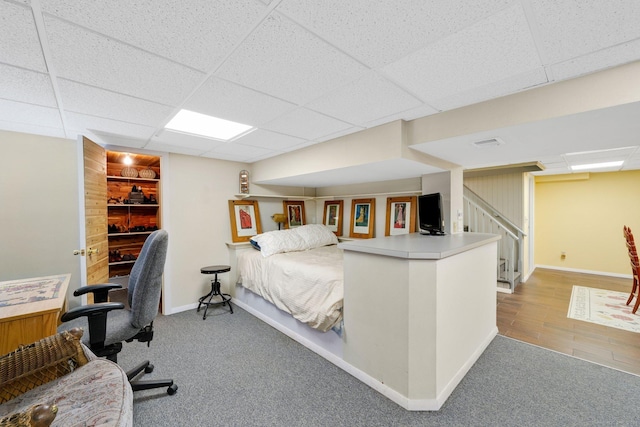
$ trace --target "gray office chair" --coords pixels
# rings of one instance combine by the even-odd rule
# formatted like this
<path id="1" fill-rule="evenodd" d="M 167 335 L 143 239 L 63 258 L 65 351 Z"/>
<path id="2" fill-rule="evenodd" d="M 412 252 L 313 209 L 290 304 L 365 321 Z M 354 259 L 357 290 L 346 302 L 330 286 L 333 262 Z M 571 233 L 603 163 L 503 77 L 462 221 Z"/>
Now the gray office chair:
<path id="1" fill-rule="evenodd" d="M 65 312 L 61 318 L 64 323 L 57 330 L 61 331 L 79 327 L 90 333 L 83 335 L 83 342 L 98 356 L 117 362 L 117 355 L 121 350 L 123 341 L 131 342 L 135 340 L 149 343 L 153 338 L 153 323 L 158 311 L 161 293 L 162 278 L 168 243 L 168 233 L 163 230 L 156 230 L 148 236 L 131 271 L 128 286 L 128 300 L 131 310 L 124 310 L 124 304 L 120 302 L 108 302 L 108 290 L 122 288 L 116 284 L 104 284 L 85 286 L 74 291 L 74 297 L 90 293 L 94 294 L 94 304 L 77 307 Z M 173 384 L 173 380 L 142 381 L 134 380 L 141 372 L 150 373 L 154 368 L 147 360 L 127 373 L 133 391 L 168 386 L 167 393 L 171 395 L 177 391 L 177 385 Z"/>

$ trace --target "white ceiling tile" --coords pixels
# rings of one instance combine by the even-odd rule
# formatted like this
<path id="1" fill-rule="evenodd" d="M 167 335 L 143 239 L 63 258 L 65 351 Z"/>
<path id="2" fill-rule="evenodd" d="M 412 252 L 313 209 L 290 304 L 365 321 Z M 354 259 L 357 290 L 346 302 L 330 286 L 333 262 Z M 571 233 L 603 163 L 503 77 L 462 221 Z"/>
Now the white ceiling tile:
<path id="1" fill-rule="evenodd" d="M 366 128 L 371 127 L 401 119 L 407 121 L 408 121 L 423 117 L 438 113 L 439 111 L 433 107 L 427 104 L 423 104 L 415 108 L 399 112 L 395 114 L 386 117 L 379 120 L 366 123 Z"/>
<path id="2" fill-rule="evenodd" d="M 145 150 L 146 149 L 163 152 L 167 152 L 188 155 L 194 156 L 198 156 L 203 155 L 204 151 L 196 149 L 180 146 L 176 146 L 168 144 L 163 143 L 156 140 L 152 140 L 145 146 Z"/>
<path id="3" fill-rule="evenodd" d="M 263 126 L 266 129 L 285 134 L 291 135 L 310 140 L 324 137 L 326 135 L 332 134 L 352 127 L 350 124 L 328 117 L 319 113 L 302 108 L 298 108 Z"/>
<path id="4" fill-rule="evenodd" d="M 55 108 L 46 107 L 0 99 L 0 117 L 3 121 L 27 124 L 37 123 L 38 126 L 63 129 L 59 111 Z"/>
<path id="5" fill-rule="evenodd" d="M 321 137 L 316 138 L 313 140 L 308 141 L 301 146 L 306 146 L 313 145 L 320 142 L 324 142 L 333 139 L 360 131 L 366 128 L 358 127 L 355 126 L 351 127 L 345 128 L 333 133 L 331 133 Z"/>
<path id="6" fill-rule="evenodd" d="M 272 13 L 229 58 L 215 74 L 223 78 L 266 93 L 287 101 L 302 104 L 316 98 L 334 87 L 343 85 L 367 71 L 365 67 L 349 57 L 280 15 Z"/>
<path id="7" fill-rule="evenodd" d="M 516 92 L 534 87 L 549 82 L 544 68 L 540 67 L 539 68 L 506 78 L 506 79 L 478 87 L 440 99 L 432 101 L 433 105 L 440 110 L 445 111 L 463 106 L 477 103 L 483 101 L 508 95 Z"/>
<path id="8" fill-rule="evenodd" d="M 26 70 L 22 68 L 18 68 L 7 65 L 0 64 L 0 94 L 0 98 L 5 99 L 51 107 L 57 107 L 56 98 L 51 83 L 50 77 L 46 74 Z"/>
<path id="9" fill-rule="evenodd" d="M 371 71 L 347 85 L 329 93 L 304 106 L 333 117 L 338 117 L 351 123 L 360 125 L 392 114 L 396 112 L 410 109 L 422 105 L 421 101 L 401 89 L 375 72 Z"/>
<path id="10" fill-rule="evenodd" d="M 559 63 L 550 66 L 555 80 L 560 80 L 572 78 L 592 72 L 634 61 L 640 59 L 640 39 L 608 48 Z"/>
<path id="11" fill-rule="evenodd" d="M 270 150 L 262 148 L 253 147 L 239 144 L 235 144 L 232 142 L 219 147 L 212 151 L 203 154 L 202 156 L 242 162 L 250 162 L 258 158 L 265 158 L 264 156 L 280 154 L 283 152 L 274 150 Z"/>
<path id="12" fill-rule="evenodd" d="M 59 77 L 133 96 L 173 106 L 178 105 L 196 86 L 204 76 L 204 74 L 167 60 L 59 20 L 46 16 L 45 21 L 55 69 Z"/>
<path id="13" fill-rule="evenodd" d="M 137 124 L 155 127 L 164 120 L 168 120 L 174 108 L 163 105 L 89 86 L 59 78 L 58 84 L 64 108 L 69 111 Z"/>
<path id="14" fill-rule="evenodd" d="M 71 2 L 67 0 L 46 0 L 41 3 L 44 11 L 117 39 L 189 66 L 209 72 L 215 64 L 220 62 L 252 27 L 254 27 L 267 8 L 254 0 L 133 0 L 115 0 L 107 2 Z"/>
<path id="15" fill-rule="evenodd" d="M 95 142 L 102 144 L 100 145 L 106 144 L 107 146 L 116 147 L 139 148 L 143 148 L 147 143 L 147 139 L 141 139 L 129 138 L 125 136 L 98 131 L 87 132 L 80 133 L 87 136 Z"/>
<path id="16" fill-rule="evenodd" d="M 80 130 L 87 129 L 94 131 L 114 134 L 129 137 L 135 139 L 148 139 L 153 135 L 155 128 L 119 121 L 70 112 L 65 114 L 67 125 L 70 129 L 76 129 Z"/>
<path id="17" fill-rule="evenodd" d="M 569 1 L 545 0 L 530 0 L 535 18 L 533 23 L 537 28 L 540 39 L 540 46 L 543 59 L 548 63 L 555 63 L 635 39 L 640 38 L 640 2 L 636 0 L 591 0 Z"/>
<path id="18" fill-rule="evenodd" d="M 39 135 L 53 137 L 66 138 L 66 135 L 62 127 L 51 127 L 41 126 L 31 123 L 21 123 L 13 121 L 8 121 L 0 120 L 0 129 L 8 131 Z M 2 146 L 2 141 L 0 141 L 0 149 Z"/>
<path id="19" fill-rule="evenodd" d="M 0 52 L 0 62 L 17 66 L 37 71 L 46 72 L 47 70 L 36 29 L 31 9 L 7 2 L 0 2 L 0 38 L 2 45 Z"/>
<path id="20" fill-rule="evenodd" d="M 241 138 L 234 140 L 232 144 L 239 144 L 269 149 L 270 150 L 286 151 L 293 147 L 301 144 L 306 141 L 303 139 L 281 134 L 260 129 L 258 129 Z"/>
<path id="21" fill-rule="evenodd" d="M 408 0 L 385 2 L 330 0 L 319 2 L 315 0 L 284 0 L 277 9 L 370 66 L 375 68 L 383 66 L 424 47 L 440 38 L 445 37 L 497 12 L 514 3 L 514 0 L 486 0 L 469 2 L 464 0 Z"/>
<path id="22" fill-rule="evenodd" d="M 384 72 L 394 80 L 403 82 L 403 86 L 419 96 L 426 102 L 443 98 L 506 79 L 540 67 L 541 63 L 521 6 L 516 5 L 486 19 L 451 36 L 441 40 L 384 68 Z"/>
<path id="23" fill-rule="evenodd" d="M 163 130 L 151 139 L 156 143 L 187 148 L 199 151 L 200 153 L 212 150 L 223 146 L 228 143 L 222 141 L 176 132 L 167 130 Z"/>
<path id="24" fill-rule="evenodd" d="M 215 77 L 210 77 L 188 101 L 183 108 L 205 114 L 254 126 L 258 126 L 270 121 L 283 114 L 294 109 L 296 105 L 278 99 Z"/>

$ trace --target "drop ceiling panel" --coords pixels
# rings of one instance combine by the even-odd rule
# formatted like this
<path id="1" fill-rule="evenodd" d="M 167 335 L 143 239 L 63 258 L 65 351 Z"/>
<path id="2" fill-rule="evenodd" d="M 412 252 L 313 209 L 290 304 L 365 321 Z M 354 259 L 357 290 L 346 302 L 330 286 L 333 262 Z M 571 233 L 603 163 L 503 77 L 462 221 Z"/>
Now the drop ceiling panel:
<path id="1" fill-rule="evenodd" d="M 2 47 L 0 50 L 0 62 L 17 66 L 37 71 L 47 72 L 31 9 L 10 3 L 6 2 L 0 2 L 0 40 L 2 40 Z"/>
<path id="2" fill-rule="evenodd" d="M 563 80 L 591 72 L 634 61 L 640 57 L 640 39 L 605 49 L 549 66 L 553 75 L 556 80 Z"/>
<path id="3" fill-rule="evenodd" d="M 631 40 L 640 38 L 640 3 L 636 0 L 610 0 L 606 1 L 596 0 L 568 1 L 546 0 L 530 0 L 535 19 L 533 25 L 537 27 L 543 59 L 549 63 L 564 61 L 572 58 Z"/>
<path id="4" fill-rule="evenodd" d="M 85 129 L 92 131 L 96 131 L 110 133 L 123 136 L 127 136 L 133 139 L 138 139 L 145 140 L 151 137 L 155 130 L 154 128 L 125 122 L 70 112 L 66 112 L 66 123 L 70 129 L 78 130 Z M 75 139 L 76 135 L 70 135 L 68 136 Z"/>
<path id="5" fill-rule="evenodd" d="M 241 138 L 234 140 L 232 144 L 240 144 L 250 146 L 263 148 L 276 151 L 280 153 L 288 151 L 297 146 L 298 146 L 306 141 L 303 139 L 281 134 L 264 130 L 258 129 Z"/>
<path id="6" fill-rule="evenodd" d="M 38 135 L 61 138 L 66 138 L 65 131 L 60 127 L 50 127 L 35 125 L 34 126 L 33 121 L 29 123 L 22 123 L 15 121 L 6 121 L 0 120 L 0 129 L 10 131 Z M 0 149 L 3 147 L 0 141 Z M 2 108 L 0 105 L 0 111 Z"/>
<path id="7" fill-rule="evenodd" d="M 210 151 L 227 144 L 226 142 L 182 133 L 165 130 L 160 132 L 152 138 L 152 142 L 154 143 L 164 144 L 168 146 L 181 147 L 195 150 L 200 153 Z"/>
<path id="8" fill-rule="evenodd" d="M 338 86 L 343 86 L 368 70 L 351 58 L 279 14 L 275 13 L 269 16 L 226 61 L 215 75 L 296 104 L 303 104 Z"/>
<path id="9" fill-rule="evenodd" d="M 516 5 L 488 18 L 449 37 L 443 39 L 402 59 L 391 64 L 383 69 L 386 74 L 396 81 L 403 82 L 404 87 L 416 94 L 424 101 L 437 100 L 489 84 L 495 83 L 540 67 L 541 63 L 522 8 Z"/>
<path id="10" fill-rule="evenodd" d="M 63 104 L 68 111 L 74 112 L 153 127 L 163 120 L 169 117 L 173 110 L 172 108 L 161 104 L 155 103 L 109 91 L 69 81 L 61 78 L 58 83 Z"/>
<path id="11" fill-rule="evenodd" d="M 204 76 L 203 74 L 165 59 L 84 29 L 53 18 L 45 17 L 48 38 L 51 49 L 54 67 L 60 77 L 117 92 L 173 106 L 177 105 L 191 92 Z"/>
<path id="12" fill-rule="evenodd" d="M 210 77 L 186 103 L 183 108 L 205 114 L 254 126 L 262 125 L 291 110 L 296 109 L 296 105 L 215 77 Z"/>
<path id="13" fill-rule="evenodd" d="M 264 125 L 264 128 L 277 132 L 311 140 L 335 133 L 353 127 L 349 124 L 304 108 L 299 108 L 282 116 L 277 119 L 269 123 Z"/>
<path id="14" fill-rule="evenodd" d="M 57 104 L 52 86 L 50 77 L 46 74 L 30 71 L 20 68 L 0 64 L 0 94 L 0 98 L 46 106 L 51 107 L 57 107 Z"/>
<path id="15" fill-rule="evenodd" d="M 264 158 L 263 156 L 275 155 L 277 153 L 272 150 L 238 144 L 231 143 L 227 143 L 218 147 L 213 152 L 208 152 L 203 154 L 204 157 L 210 157 L 241 162 L 251 162 L 257 158 Z"/>
<path id="16" fill-rule="evenodd" d="M 224 1 L 196 0 L 139 0 L 135 1 L 119 0 L 107 2 L 71 2 L 64 0 L 47 0 L 42 2 L 43 10 L 66 20 L 78 23 L 97 32 L 128 43 L 148 51 L 203 71 L 210 71 L 212 67 L 220 62 L 225 55 L 259 20 L 267 8 L 254 0 L 228 0 Z"/>
<path id="17" fill-rule="evenodd" d="M 59 112 L 56 108 L 47 107 L 24 103 L 0 99 L 0 117 L 3 121 L 27 124 L 37 123 L 39 127 L 62 129 L 62 123 Z"/>
<path id="18" fill-rule="evenodd" d="M 306 105 L 307 108 L 312 109 L 333 117 L 339 117 L 343 120 L 359 125 L 388 116 L 398 111 L 403 111 L 421 106 L 422 102 L 375 72 L 369 72 L 356 80 Z"/>
<path id="19" fill-rule="evenodd" d="M 351 1 L 333 0 L 319 2 L 314 0 L 286 0 L 277 9 L 352 55 L 372 68 L 381 67 L 422 48 L 426 45 L 451 34 L 514 3 L 514 0 L 485 0 L 472 2 L 461 0 L 438 0 L 434 1 L 414 0 L 379 2 L 374 8 L 368 0 Z"/>

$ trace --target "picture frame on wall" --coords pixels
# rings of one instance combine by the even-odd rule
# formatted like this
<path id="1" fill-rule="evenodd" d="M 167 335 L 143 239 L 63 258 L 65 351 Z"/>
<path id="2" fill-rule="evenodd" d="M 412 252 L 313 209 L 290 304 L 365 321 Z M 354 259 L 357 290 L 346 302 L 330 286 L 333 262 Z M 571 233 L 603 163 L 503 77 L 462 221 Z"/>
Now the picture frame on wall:
<path id="1" fill-rule="evenodd" d="M 285 223 L 285 228 L 295 228 L 306 224 L 305 204 L 304 201 L 298 201 L 286 200 L 282 202 L 287 221 Z"/>
<path id="2" fill-rule="evenodd" d="M 387 200 L 386 213 L 385 236 L 389 236 L 407 234 L 416 232 L 417 196 L 410 196 L 408 197 L 388 197 Z"/>
<path id="3" fill-rule="evenodd" d="M 252 236 L 262 233 L 258 202 L 249 200 L 228 200 L 231 226 L 232 238 L 232 242 L 248 242 Z"/>
<path id="4" fill-rule="evenodd" d="M 368 198 L 364 199 L 352 199 L 351 220 L 349 236 L 355 238 L 372 238 L 374 234 L 375 214 L 375 198 Z"/>
<path id="5" fill-rule="evenodd" d="M 332 200 L 330 201 L 325 201 L 324 205 L 323 224 L 331 231 L 337 236 L 342 236 L 343 224 L 343 200 Z"/>

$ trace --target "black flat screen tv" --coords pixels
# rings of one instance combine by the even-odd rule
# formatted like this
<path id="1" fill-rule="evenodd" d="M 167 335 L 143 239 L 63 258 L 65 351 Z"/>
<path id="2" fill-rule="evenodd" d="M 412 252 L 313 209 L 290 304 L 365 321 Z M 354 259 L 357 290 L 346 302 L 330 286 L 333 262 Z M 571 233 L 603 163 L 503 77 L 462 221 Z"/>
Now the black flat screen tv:
<path id="1" fill-rule="evenodd" d="M 421 234 L 444 235 L 444 224 L 442 204 L 442 198 L 440 193 L 435 193 L 418 196 L 418 210 L 419 230 Z"/>

